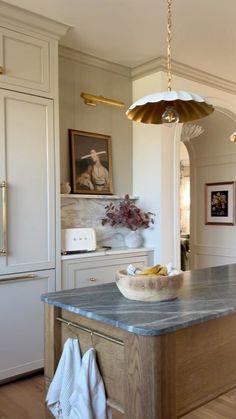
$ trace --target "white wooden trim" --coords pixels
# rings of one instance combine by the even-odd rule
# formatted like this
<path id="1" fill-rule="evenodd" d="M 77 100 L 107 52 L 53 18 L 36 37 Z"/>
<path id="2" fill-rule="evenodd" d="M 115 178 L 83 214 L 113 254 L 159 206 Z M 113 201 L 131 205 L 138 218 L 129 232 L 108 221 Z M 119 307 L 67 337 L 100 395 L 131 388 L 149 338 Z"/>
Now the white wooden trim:
<path id="1" fill-rule="evenodd" d="M 4 2 L 0 1 L 0 18 L 2 26 L 6 25 L 6 27 L 15 25 L 15 30 L 18 26 L 21 30 L 27 28 L 31 31 L 38 33 L 40 33 L 45 36 L 45 31 L 49 34 L 56 39 L 60 39 L 67 31 L 70 27 L 69 25 L 55 21 L 55 20 L 36 14 L 24 9 L 8 4 Z"/>
<path id="2" fill-rule="evenodd" d="M 94 67 L 100 68 L 110 72 L 118 74 L 127 78 L 131 78 L 131 72 L 130 68 L 117 64 L 107 61 L 98 57 L 93 56 L 67 47 L 61 46 L 59 48 L 59 57 L 75 61 L 84 64 Z"/>
<path id="3" fill-rule="evenodd" d="M 214 87 L 215 88 L 235 94 L 236 92 L 236 82 L 230 81 L 201 70 L 179 62 L 174 60 L 172 62 L 172 74 L 189 79 L 193 81 L 199 82 L 202 84 Z M 155 59 L 136 67 L 131 69 L 131 76 L 133 80 L 144 77 L 144 76 L 160 71 L 166 72 L 166 58 L 162 56 Z"/>

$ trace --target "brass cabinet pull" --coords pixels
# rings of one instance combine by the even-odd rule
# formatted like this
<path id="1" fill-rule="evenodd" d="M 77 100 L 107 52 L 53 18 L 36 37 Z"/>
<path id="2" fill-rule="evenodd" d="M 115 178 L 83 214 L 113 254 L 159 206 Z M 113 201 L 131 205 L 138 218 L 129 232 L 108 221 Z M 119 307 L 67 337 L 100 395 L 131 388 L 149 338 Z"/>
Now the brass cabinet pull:
<path id="1" fill-rule="evenodd" d="M 36 274 L 22 274 L 24 275 L 8 276 L 0 276 L 0 285 L 4 283 L 9 283 L 13 281 L 18 282 L 16 281 L 29 280 L 38 277 L 38 275 Z"/>
<path id="2" fill-rule="evenodd" d="M 2 70 L 4 70 L 3 67 L 4 66 L 0 66 L 0 74 L 3 74 L 4 71 Z"/>
<path id="3" fill-rule="evenodd" d="M 96 278 L 92 277 L 88 280 L 91 282 L 95 282 L 96 280 Z"/>
<path id="4" fill-rule="evenodd" d="M 0 256 L 7 256 L 7 185 L 6 181 L 4 181 L 0 183 L 0 187 L 2 190 L 2 223 L 3 245 L 2 249 L 0 251 Z"/>

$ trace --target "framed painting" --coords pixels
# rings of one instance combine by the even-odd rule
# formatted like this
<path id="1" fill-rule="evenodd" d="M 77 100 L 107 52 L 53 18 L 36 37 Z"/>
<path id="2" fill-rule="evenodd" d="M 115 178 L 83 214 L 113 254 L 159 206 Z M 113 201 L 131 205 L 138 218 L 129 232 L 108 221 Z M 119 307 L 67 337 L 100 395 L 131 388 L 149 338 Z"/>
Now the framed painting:
<path id="1" fill-rule="evenodd" d="M 235 184 L 234 180 L 229 182 L 211 183 L 207 183 L 205 186 L 205 224 L 212 224 L 231 225 L 235 225 Z"/>
<path id="2" fill-rule="evenodd" d="M 71 177 L 72 193 L 89 194 L 113 194 L 112 181 L 112 165 L 111 142 L 111 137 L 107 135 L 69 129 L 70 159 Z"/>

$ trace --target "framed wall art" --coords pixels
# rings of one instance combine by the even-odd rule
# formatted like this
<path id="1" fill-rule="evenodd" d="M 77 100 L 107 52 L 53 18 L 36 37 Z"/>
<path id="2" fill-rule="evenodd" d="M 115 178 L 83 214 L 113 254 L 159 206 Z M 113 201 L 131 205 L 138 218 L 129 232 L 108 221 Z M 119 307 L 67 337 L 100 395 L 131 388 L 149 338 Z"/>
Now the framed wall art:
<path id="1" fill-rule="evenodd" d="M 229 182 L 209 183 L 205 184 L 205 224 L 235 225 L 235 184 L 234 180 Z"/>
<path id="2" fill-rule="evenodd" d="M 69 129 L 70 159 L 72 193 L 91 194 L 113 194 L 112 181 L 112 165 L 111 142 L 111 137 L 107 135 Z"/>

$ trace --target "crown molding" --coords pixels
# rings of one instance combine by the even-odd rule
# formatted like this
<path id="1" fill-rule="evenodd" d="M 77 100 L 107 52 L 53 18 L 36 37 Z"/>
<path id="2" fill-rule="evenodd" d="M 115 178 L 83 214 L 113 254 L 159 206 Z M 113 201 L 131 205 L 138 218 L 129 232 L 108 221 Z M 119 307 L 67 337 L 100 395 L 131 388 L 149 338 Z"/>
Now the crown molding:
<path id="1" fill-rule="evenodd" d="M 60 45 L 59 48 L 59 57 L 64 58 L 78 62 L 84 64 L 102 69 L 122 76 L 131 79 L 131 69 L 127 67 L 114 63 L 105 60 L 73 49 Z"/>
<path id="2" fill-rule="evenodd" d="M 63 23 L 58 22 L 52 19 L 42 16 L 19 7 L 8 4 L 0 0 L 0 19 L 1 25 L 13 26 L 14 24 L 14 29 L 21 28 L 26 28 L 32 32 L 43 34 L 44 36 L 46 31 L 52 37 L 58 40 L 64 35 L 71 26 Z"/>
<path id="3" fill-rule="evenodd" d="M 172 74 L 192 80 L 198 82 L 202 84 L 208 85 L 221 90 L 234 94 L 236 93 L 236 83 L 214 75 L 179 62 L 172 60 Z M 166 71 L 166 58 L 162 56 L 156 59 L 155 59 L 131 69 L 131 76 L 133 80 L 143 77 L 158 71 Z"/>
<path id="4" fill-rule="evenodd" d="M 166 72 L 166 58 L 162 56 L 140 65 L 134 68 L 131 68 L 117 64 L 83 52 L 60 45 L 59 48 L 59 56 L 63 58 L 69 59 L 77 62 L 95 67 L 135 80 L 153 73 L 155 72 L 162 71 Z M 172 74 L 182 77 L 228 92 L 232 94 L 236 94 L 236 83 L 184 64 L 176 61 L 172 61 Z"/>

